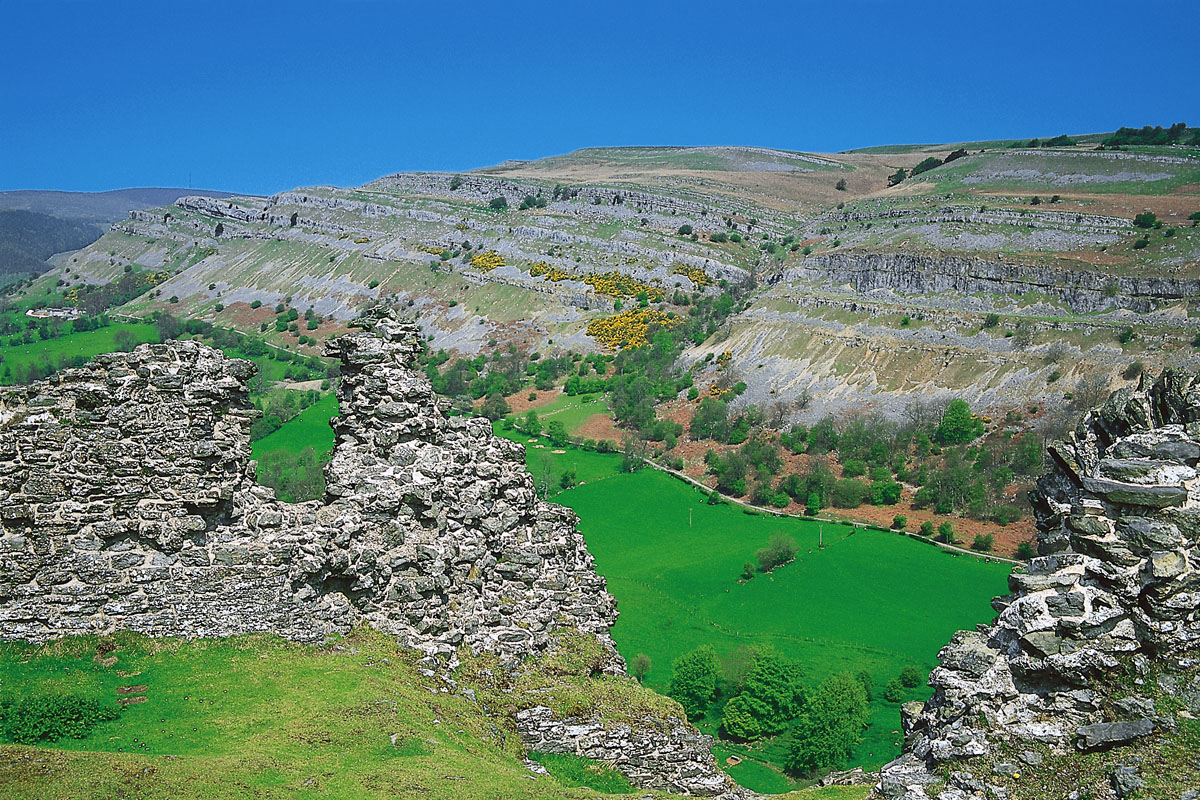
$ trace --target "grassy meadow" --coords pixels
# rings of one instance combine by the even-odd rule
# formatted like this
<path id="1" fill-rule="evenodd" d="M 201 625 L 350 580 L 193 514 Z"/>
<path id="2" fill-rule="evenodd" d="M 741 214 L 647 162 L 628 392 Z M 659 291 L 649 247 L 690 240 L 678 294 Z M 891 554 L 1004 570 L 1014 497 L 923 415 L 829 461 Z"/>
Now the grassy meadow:
<path id="1" fill-rule="evenodd" d="M 722 656 L 743 645 L 771 647 L 802 664 L 812 686 L 832 673 L 868 671 L 875 685 L 870 706 L 871 724 L 854 760 L 871 769 L 899 754 L 899 704 L 882 698 L 884 686 L 908 664 L 929 671 L 938 652 L 954 632 L 992 619 L 991 597 L 1007 592 L 1007 566 L 969 555 L 954 555 L 906 537 L 869 528 L 752 513 L 733 505 L 707 505 L 705 492 L 652 468 L 632 474 L 619 472 L 621 456 L 551 446 L 546 440 L 496 428 L 497 433 L 526 445 L 527 465 L 535 475 L 544 470 L 552 477 L 552 501 L 571 507 L 580 516 L 580 528 L 621 612 L 612 634 L 626 660 L 644 652 L 653 662 L 645 684 L 661 692 L 668 690 L 674 658 L 707 643 Z M 796 784 L 777 770 L 787 752 L 787 733 L 750 747 L 724 742 L 719 752 L 745 759 L 728 772 L 749 787 L 764 792 L 785 791 Z M 739 581 L 741 569 L 776 532 L 790 535 L 801 547 L 796 561 L 746 581 Z M 698 724 L 708 733 L 718 733 L 720 700 Z M 560 490 L 554 480 L 567 469 L 575 470 L 582 485 Z M 907 689 L 903 701 L 928 698 L 929 688 Z"/>

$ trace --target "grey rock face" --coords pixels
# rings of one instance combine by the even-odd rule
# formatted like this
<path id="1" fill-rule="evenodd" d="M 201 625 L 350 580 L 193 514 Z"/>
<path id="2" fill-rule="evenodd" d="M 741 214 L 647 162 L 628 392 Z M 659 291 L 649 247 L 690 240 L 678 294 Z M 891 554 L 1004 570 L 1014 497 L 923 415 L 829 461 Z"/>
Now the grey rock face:
<path id="1" fill-rule="evenodd" d="M 780 280 L 815 281 L 826 285 L 849 284 L 858 292 L 885 289 L 914 294 L 950 292 L 966 295 L 978 292 L 1017 296 L 1034 290 L 1057 299 L 1079 314 L 1122 307 L 1139 312 L 1151 311 L 1163 305 L 1200 294 L 1200 281 L 1157 277 L 1111 277 L 1098 272 L 1079 272 L 994 259 L 940 255 L 933 256 L 904 253 L 831 253 L 808 258 L 778 276 Z M 1118 286 L 1118 293 L 1113 295 L 1111 285 Z"/>
<path id="2" fill-rule="evenodd" d="M 999 742 L 1045 743 L 1057 752 L 1117 747 L 1173 724 L 1173 718 L 1156 714 L 1152 699 L 1140 696 L 1108 697 L 1102 679 L 1128 659 L 1146 675 L 1152 659 L 1160 687 L 1186 702 L 1184 682 L 1174 676 L 1193 666 L 1200 648 L 1200 481 L 1196 470 L 1200 452 L 1200 377 L 1178 370 L 1168 370 L 1152 385 L 1118 391 L 1101 407 L 1086 414 L 1072 434 L 1050 446 L 1053 463 L 1033 494 L 1039 529 L 1039 554 L 1025 572 L 1010 576 L 1011 595 L 996 604 L 1001 613 L 993 625 L 957 634 L 939 655 L 940 664 L 930 676 L 935 695 L 921 710 L 905 709 L 905 756 L 884 767 L 876 795 L 888 798 L 913 797 L 921 770 L 994 753 Z M 1028 765 L 1041 760 L 1021 756 Z"/>
<path id="3" fill-rule="evenodd" d="M 711 739 L 683 721 L 673 717 L 667 720 L 646 719 L 637 727 L 624 724 L 607 726 L 597 718 L 579 718 L 557 719 L 548 707 L 536 706 L 517 713 L 517 730 L 526 748 L 548 753 L 577 755 L 610 763 L 640 787 L 685 794 L 722 797 L 731 800 L 757 797 L 753 793 L 736 786 L 727 775 L 718 768 L 710 752 Z"/>

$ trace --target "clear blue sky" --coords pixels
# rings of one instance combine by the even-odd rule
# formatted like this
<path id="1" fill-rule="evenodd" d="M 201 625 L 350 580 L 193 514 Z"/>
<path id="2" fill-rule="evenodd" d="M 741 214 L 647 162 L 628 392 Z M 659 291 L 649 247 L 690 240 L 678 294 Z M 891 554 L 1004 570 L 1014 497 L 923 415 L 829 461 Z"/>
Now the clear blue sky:
<path id="1" fill-rule="evenodd" d="M 975 3 L 859 2 L 517 2 L 237 2 L 0 0 L 0 188 L 97 190 L 129 186 L 188 186 L 262 193 L 321 183 L 352 185 L 401 169 L 464 170 L 513 158 L 538 158 L 586 146 L 646 144 L 744 144 L 829 152 L 876 144 L 1055 135 L 1181 121 L 1200 126 L 1200 2 L 1023 2 Z"/>

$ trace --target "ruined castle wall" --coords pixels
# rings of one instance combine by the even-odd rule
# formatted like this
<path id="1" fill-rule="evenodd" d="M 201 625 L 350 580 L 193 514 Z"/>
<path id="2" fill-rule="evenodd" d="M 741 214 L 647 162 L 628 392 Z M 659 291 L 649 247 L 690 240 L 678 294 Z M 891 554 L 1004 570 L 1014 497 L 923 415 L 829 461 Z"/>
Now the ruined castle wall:
<path id="1" fill-rule="evenodd" d="M 0 409 L 0 638 L 40 641 L 68 634 L 133 630 L 152 635 L 217 636 L 269 630 L 295 640 L 315 640 L 365 621 L 449 662 L 461 646 L 514 658 L 543 649 L 555 629 L 570 627 L 607 638 L 616 610 L 576 528 L 573 512 L 538 500 L 518 445 L 494 437 L 486 421 L 442 416 L 425 376 L 412 369 L 417 349 L 415 328 L 389 322 L 383 337 L 360 332 L 334 341 L 343 369 L 336 449 L 327 470 L 328 495 L 324 500 L 287 505 L 253 482 L 248 425 L 257 413 L 248 402 L 246 384 L 254 368 L 194 341 L 142 346 L 130 354 L 113 354 L 30 387 L 4 390 Z"/>

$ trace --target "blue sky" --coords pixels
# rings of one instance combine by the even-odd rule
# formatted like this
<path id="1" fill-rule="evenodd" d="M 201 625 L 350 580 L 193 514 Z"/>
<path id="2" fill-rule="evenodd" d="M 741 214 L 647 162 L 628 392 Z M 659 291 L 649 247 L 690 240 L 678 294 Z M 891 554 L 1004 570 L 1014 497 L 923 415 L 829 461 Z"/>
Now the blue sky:
<path id="1" fill-rule="evenodd" d="M 1002 2 L 970 10 L 968 3 L 853 2 L 490 2 L 158 2 L 0 0 L 0 188 L 95 190 L 132 186 L 188 186 L 262 193 L 321 183 L 352 185 L 401 169 L 464 170 L 513 158 L 537 158 L 587 146 L 647 144 L 747 144 L 826 152 L 878 144 L 1055 135 L 1185 121 L 1200 127 L 1200 2 Z"/>

